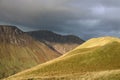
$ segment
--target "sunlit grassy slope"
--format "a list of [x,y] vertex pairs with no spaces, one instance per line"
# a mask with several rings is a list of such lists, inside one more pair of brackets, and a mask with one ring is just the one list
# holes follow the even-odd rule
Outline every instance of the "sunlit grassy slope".
[[120,57],[120,39],[111,37],[100,37],[102,38],[98,38],[89,40],[85,43],[73,50],[60,57],[56,59],[40,65],[30,69],[17,74],[10,77],[5,80],[19,80],[23,79],[28,80],[41,80],[50,80],[54,79],[53,80],[57,79],[70,80],[70,79],[77,80],[85,79],[86,80],[119,80],[120,78],[120,63],[119,65]]

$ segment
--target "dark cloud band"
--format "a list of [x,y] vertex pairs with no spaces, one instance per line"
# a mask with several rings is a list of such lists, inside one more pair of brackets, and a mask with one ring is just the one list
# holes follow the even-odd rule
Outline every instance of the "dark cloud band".
[[108,35],[113,36],[118,36],[119,38],[120,32],[120,16],[119,18],[120,10],[120,0],[58,0],[60,1],[56,0],[0,0],[0,24],[7,24],[18,25],[22,29],[25,31],[40,29],[45,29],[54,31],[59,33],[66,34],[74,34],[79,36],[82,38],[87,39],[92,37]]

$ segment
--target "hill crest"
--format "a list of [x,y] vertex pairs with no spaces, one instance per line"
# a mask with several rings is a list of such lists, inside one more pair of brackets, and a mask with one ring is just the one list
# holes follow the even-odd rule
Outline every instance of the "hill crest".
[[104,36],[106,37],[93,38],[87,41],[81,45],[76,48],[76,49],[81,48],[88,48],[100,46],[103,46],[109,43],[116,42],[120,42],[120,39],[116,37],[108,36]]

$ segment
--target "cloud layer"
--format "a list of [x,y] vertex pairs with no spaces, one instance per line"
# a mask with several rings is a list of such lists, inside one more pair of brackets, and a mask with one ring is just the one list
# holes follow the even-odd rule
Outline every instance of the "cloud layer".
[[119,17],[120,11],[120,0],[0,0],[0,24],[10,24],[19,26],[19,27],[25,31],[40,29],[45,29],[54,31],[59,33],[66,34],[74,34],[79,36],[84,39],[87,39],[92,37],[107,36],[115,36],[120,37],[120,15]]

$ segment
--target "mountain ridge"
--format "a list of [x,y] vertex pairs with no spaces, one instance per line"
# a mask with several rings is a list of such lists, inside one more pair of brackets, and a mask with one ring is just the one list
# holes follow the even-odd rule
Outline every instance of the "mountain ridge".
[[45,30],[37,30],[39,31],[35,31],[27,32],[27,34],[31,35],[31,36],[40,41],[44,43],[55,50],[62,54],[63,54],[73,49],[84,42],[85,41],[76,36],[72,35],[62,35],[55,33],[51,31]]
[[[33,36],[35,36],[35,38],[37,38],[38,40],[44,41],[45,40],[45,41],[53,42],[54,41],[54,42],[59,42],[59,43],[66,43],[66,41],[70,43],[77,43],[80,44],[81,43],[81,41],[85,41],[83,40],[82,39],[80,40],[80,38],[74,35],[61,35],[54,32],[48,30],[37,30],[37,31],[29,31],[29,32],[25,32]],[[72,42],[70,39],[74,39]],[[56,37],[56,39],[52,37]],[[51,37],[50,39],[49,37]],[[35,34],[38,33],[38,34]],[[69,38],[67,39],[67,38]],[[42,34],[42,35],[41,35]],[[70,40],[70,41],[69,40]]]

